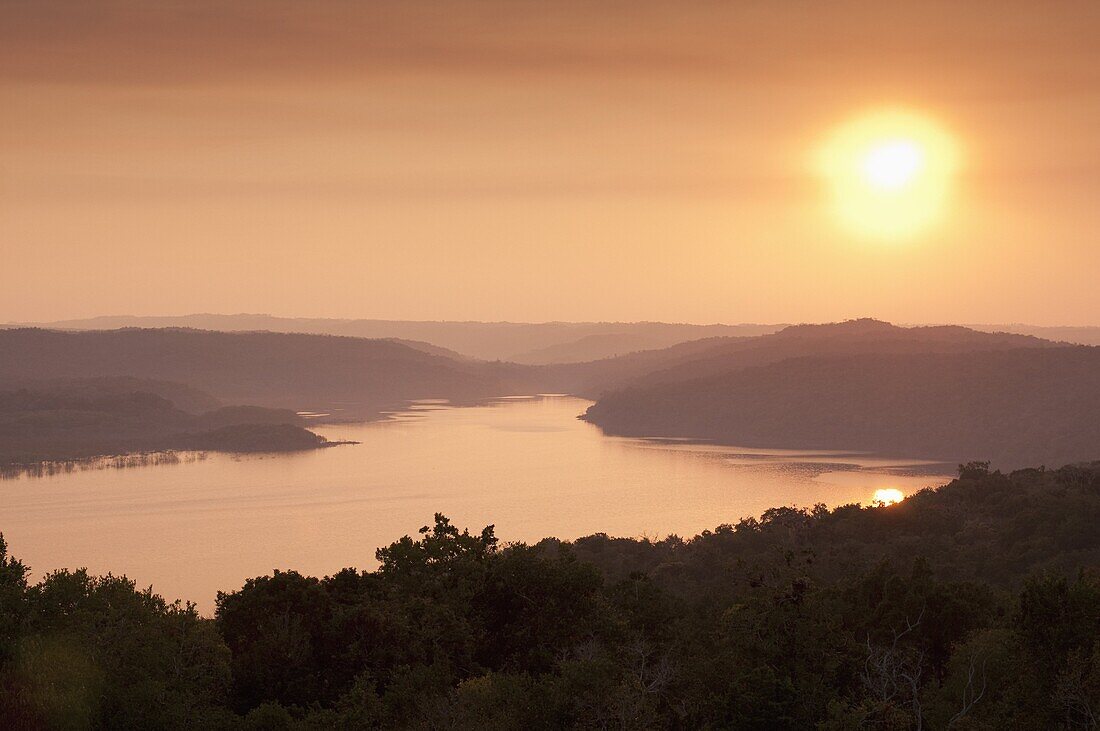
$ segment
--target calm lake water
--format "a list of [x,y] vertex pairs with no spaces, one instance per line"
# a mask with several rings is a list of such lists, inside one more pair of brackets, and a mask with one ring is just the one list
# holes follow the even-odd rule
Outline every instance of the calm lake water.
[[596,427],[575,419],[591,402],[568,397],[506,398],[483,406],[455,408],[425,402],[382,423],[317,426],[327,438],[362,442],[305,453],[271,456],[210,455],[204,460],[159,466],[95,470],[0,481],[0,526],[12,553],[30,565],[36,577],[49,570],[85,566],[95,573],[123,573],[170,599],[190,599],[210,614],[217,590],[237,589],[245,579],[281,568],[322,576],[346,567],[374,568],[374,550],[431,522],[435,511],[448,515],[457,525],[479,530],[492,522],[503,540],[534,541],[546,536],[573,538],[598,532],[624,536],[690,535],[781,505],[869,503],[877,489],[895,488],[906,494],[950,480],[946,466],[917,461],[823,452],[796,452],[604,437]]

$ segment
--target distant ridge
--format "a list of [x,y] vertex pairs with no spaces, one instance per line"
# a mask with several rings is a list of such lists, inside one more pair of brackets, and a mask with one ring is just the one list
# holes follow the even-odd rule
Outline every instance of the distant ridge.
[[107,330],[131,327],[148,328],[183,327],[231,332],[248,331],[341,335],[345,336],[413,341],[430,344],[470,358],[510,361],[532,364],[575,362],[604,358],[640,350],[666,347],[683,341],[716,336],[757,335],[775,331],[783,325],[703,325],[651,322],[618,323],[614,322],[555,322],[533,323],[459,321],[414,321],[357,319],[287,318],[261,314],[195,314],[180,316],[109,316],[41,323],[14,323],[3,327],[39,327],[64,330]]
[[248,403],[280,408],[335,407],[360,416],[368,416],[416,398],[441,398],[463,401],[514,392],[508,366],[459,360],[428,351],[439,349],[383,339],[366,339],[340,336],[259,332],[219,332],[178,328],[71,331],[66,332],[31,328],[0,330],[0,385],[36,379],[59,379],[121,376],[184,383],[232,403]]
[[[756,336],[773,333],[785,328],[786,324],[720,324],[704,325],[656,322],[558,322],[526,323],[520,322],[436,321],[324,318],[297,318],[248,313],[228,314],[197,313],[183,316],[104,316],[48,322],[8,323],[0,328],[27,327],[80,330],[98,329],[183,327],[225,331],[261,331],[343,335],[372,338],[391,338],[428,344],[451,351],[455,355],[486,360],[501,360],[534,365],[576,363],[620,356],[638,351],[664,348],[683,342],[712,337]],[[1077,344],[1100,345],[1100,326],[1055,327],[1013,323],[967,325],[963,327],[984,332],[1018,334]]]
[[901,327],[882,321],[866,318],[837,323],[792,325],[777,332],[754,337],[714,338],[686,342],[662,350],[646,351],[594,362],[559,366],[552,372],[560,379],[559,388],[596,399],[606,391],[628,387],[642,387],[714,376],[749,367],[770,364],[794,357],[883,353],[959,352],[1016,348],[1055,347],[1056,343],[1031,336],[1002,333],[985,333],[958,326]]

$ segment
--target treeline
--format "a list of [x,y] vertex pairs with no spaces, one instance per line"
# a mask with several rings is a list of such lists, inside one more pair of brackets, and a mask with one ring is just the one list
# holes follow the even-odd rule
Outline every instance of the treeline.
[[377,571],[346,570],[323,580],[288,571],[250,580],[238,591],[220,594],[214,619],[201,618],[189,605],[169,604],[123,578],[64,571],[29,585],[24,566],[0,547],[0,718],[11,728],[410,728],[1055,729],[1095,728],[1100,705],[1100,577],[1100,466],[1000,473],[973,462],[950,484],[887,507],[781,508],[691,538],[650,541],[592,536],[571,542],[501,545],[491,527],[471,535],[437,515],[434,525],[378,551]]

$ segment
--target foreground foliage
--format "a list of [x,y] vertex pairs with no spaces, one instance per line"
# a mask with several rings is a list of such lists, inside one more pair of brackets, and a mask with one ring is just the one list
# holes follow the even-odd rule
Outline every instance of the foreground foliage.
[[685,541],[674,536],[658,542],[592,536],[569,543],[549,539],[535,545],[499,545],[491,527],[472,535],[438,515],[433,526],[378,551],[376,572],[346,571],[321,579],[284,571],[250,580],[238,591],[219,595],[215,618],[203,619],[189,606],[170,604],[118,577],[58,571],[34,586],[0,539],[0,720],[12,728],[575,728],[912,729],[1095,728],[1100,710],[1100,543],[1100,469],[1081,467],[998,474],[972,463],[961,468],[959,480],[889,507],[797,510],[782,507]]

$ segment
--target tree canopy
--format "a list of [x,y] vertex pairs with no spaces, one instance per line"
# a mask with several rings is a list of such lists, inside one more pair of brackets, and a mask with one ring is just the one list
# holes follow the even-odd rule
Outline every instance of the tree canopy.
[[459,529],[441,514],[419,532],[378,550],[375,571],[347,569],[322,579],[281,570],[218,596],[215,616],[204,619],[192,606],[167,602],[121,577],[58,570],[35,584],[0,539],[0,717],[12,728],[365,728],[554,729],[558,728],[911,729],[1095,728],[1100,699],[1100,504],[1100,468],[1082,466],[1001,474],[972,462],[960,467],[960,479],[888,507],[777,508],[686,540],[673,535],[660,541],[591,536],[570,542],[547,538],[535,545],[499,543],[491,525],[478,532]]

